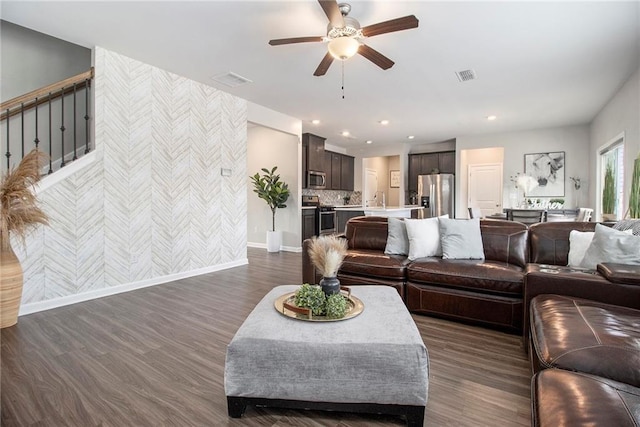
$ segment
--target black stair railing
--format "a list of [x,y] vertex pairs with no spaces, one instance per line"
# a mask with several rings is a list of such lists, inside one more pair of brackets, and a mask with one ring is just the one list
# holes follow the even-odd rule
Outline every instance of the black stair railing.
[[[90,132],[90,118],[91,84],[95,71],[92,69],[72,77],[25,94],[0,104],[0,124],[6,128],[0,134],[7,135],[2,148],[6,159],[7,170],[20,161],[32,148],[41,149],[49,154],[49,174],[81,156],[91,151]],[[68,141],[64,132],[72,129],[72,147],[64,144]],[[85,130],[79,134],[77,128],[84,125]],[[41,138],[44,134],[48,134],[48,141]],[[46,110],[43,118],[39,109]],[[84,144],[84,150],[80,149]]]

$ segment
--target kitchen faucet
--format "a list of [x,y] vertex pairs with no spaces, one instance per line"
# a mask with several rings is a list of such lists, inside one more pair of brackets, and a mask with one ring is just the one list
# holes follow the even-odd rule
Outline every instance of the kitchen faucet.
[[377,201],[377,194],[380,193],[382,194],[382,207],[383,209],[387,207],[386,206],[385,193],[382,191],[376,191],[374,194],[374,201],[376,201],[376,205],[379,205]]

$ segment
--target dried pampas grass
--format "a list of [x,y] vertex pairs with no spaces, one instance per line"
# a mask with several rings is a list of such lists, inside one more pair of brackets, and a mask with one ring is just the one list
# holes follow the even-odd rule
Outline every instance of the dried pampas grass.
[[37,224],[48,224],[47,215],[37,206],[37,198],[33,191],[35,184],[39,181],[41,168],[47,161],[47,155],[35,149],[23,158],[18,167],[8,171],[0,183],[0,232],[3,237],[8,236],[11,231],[23,241],[29,229]]
[[323,235],[319,237],[314,237],[310,243],[309,250],[310,260],[323,277],[336,277],[338,270],[342,263],[347,252],[347,240],[343,238],[333,235]]

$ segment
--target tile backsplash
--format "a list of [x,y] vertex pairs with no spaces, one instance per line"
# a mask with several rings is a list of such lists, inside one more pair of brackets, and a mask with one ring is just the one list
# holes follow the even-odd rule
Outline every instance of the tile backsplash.
[[[320,190],[302,189],[302,195],[318,195],[321,205],[328,205],[339,206],[348,205],[362,205],[362,195],[360,191],[350,191],[328,190]],[[350,198],[346,204],[344,198],[348,197]]]

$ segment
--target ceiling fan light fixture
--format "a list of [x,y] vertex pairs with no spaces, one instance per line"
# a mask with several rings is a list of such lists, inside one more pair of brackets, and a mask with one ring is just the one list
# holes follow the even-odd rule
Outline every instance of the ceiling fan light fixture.
[[342,36],[331,40],[328,44],[328,50],[331,55],[336,59],[343,61],[350,58],[356,54],[360,45],[358,41],[351,37],[346,36]]

